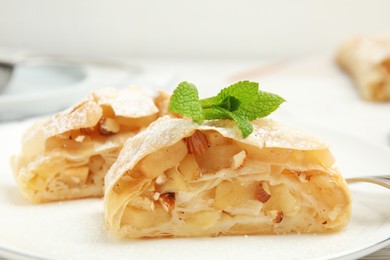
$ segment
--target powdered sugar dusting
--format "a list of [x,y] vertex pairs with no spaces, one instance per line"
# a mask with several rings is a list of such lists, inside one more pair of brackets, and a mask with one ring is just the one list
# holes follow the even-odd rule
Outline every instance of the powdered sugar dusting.
[[305,150],[319,150],[326,149],[327,145],[317,138],[306,133],[302,130],[291,126],[282,124],[273,120],[264,118],[251,121],[254,129],[251,135],[244,139],[242,137],[238,128],[234,122],[227,120],[222,121],[222,120],[209,121],[199,128],[202,129],[206,129],[215,130],[221,133],[223,136],[231,138],[247,144],[253,145],[260,148],[267,147],[292,149]]
[[34,139],[43,132],[44,139],[47,139],[53,136],[75,129],[93,127],[98,123],[103,114],[102,105],[107,105],[112,107],[116,115],[126,117],[137,118],[152,115],[158,112],[158,109],[155,105],[152,98],[146,93],[139,89],[126,89],[120,90],[112,88],[105,88],[92,93],[79,103],[63,111],[56,114],[45,121],[44,122],[29,129],[28,134],[26,134],[24,142],[26,142],[30,139]]
[[101,90],[94,95],[98,97],[98,101],[97,101],[99,105],[108,105],[112,107],[116,115],[119,116],[129,117],[136,118],[151,115],[157,113],[158,109],[154,103],[152,98],[143,92],[139,89],[133,88],[128,89],[125,91],[112,88]]
[[44,125],[44,130],[46,138],[66,132],[75,129],[82,128],[91,127],[97,124],[102,115],[102,110],[99,105],[92,101],[85,101],[69,109],[59,113],[55,115],[47,121]]

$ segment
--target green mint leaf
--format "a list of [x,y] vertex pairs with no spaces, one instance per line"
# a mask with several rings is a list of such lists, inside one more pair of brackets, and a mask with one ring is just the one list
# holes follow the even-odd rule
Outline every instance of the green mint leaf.
[[216,119],[232,119],[226,112],[225,110],[219,107],[215,106],[216,107],[207,108],[203,109],[203,114],[205,119],[211,120]]
[[237,125],[241,132],[242,136],[244,139],[250,135],[253,131],[253,127],[251,123],[247,118],[243,117],[240,115],[229,111],[229,113],[231,117],[237,124]]
[[222,90],[216,97],[219,103],[221,103],[228,97],[232,97],[238,100],[240,104],[233,110],[229,110],[250,120],[264,117],[268,115],[277,109],[285,100],[279,96],[275,94],[259,91],[258,87],[258,83],[254,82],[245,81],[241,81],[230,86]]
[[192,84],[187,82],[182,82],[175,90],[170,100],[169,110],[185,116],[191,117],[196,122],[201,123],[205,119],[211,120],[214,119],[231,119],[235,121],[244,138],[252,134],[253,128],[250,122],[255,119],[265,117],[277,109],[285,100],[281,97],[277,95],[259,90],[258,82],[241,81],[221,90],[217,96],[199,100],[197,88]]
[[216,107],[204,109],[204,115],[206,119],[231,119],[235,121],[242,134],[243,138],[245,138],[249,136],[253,131],[253,127],[248,119],[226,109],[220,107]]
[[192,118],[194,122],[198,122],[199,123],[203,122],[202,106],[199,101],[198,91],[196,87],[192,84],[187,82],[181,82],[178,86],[174,91],[171,97],[169,107],[169,111],[180,114],[180,115],[190,117]]
[[218,105],[221,107],[230,111],[236,111],[239,107],[241,103],[238,99],[232,96],[229,96],[222,100],[222,102]]
[[218,100],[222,100],[229,96],[231,96],[235,97],[239,100],[250,100],[252,97],[257,95],[258,89],[258,83],[254,82],[244,81],[240,81],[226,88],[222,89],[218,95],[216,96]]
[[201,104],[202,108],[207,108],[215,106],[215,105],[220,103],[215,95],[214,97],[212,97],[204,99],[199,100],[200,104]]
[[[266,117],[267,116],[276,110],[282,103],[286,101],[286,100],[281,97],[280,96],[275,94],[262,91],[259,91],[257,97],[257,102],[263,105],[259,106],[253,111],[257,116],[256,118]],[[255,119],[251,119],[249,120],[253,120]]]

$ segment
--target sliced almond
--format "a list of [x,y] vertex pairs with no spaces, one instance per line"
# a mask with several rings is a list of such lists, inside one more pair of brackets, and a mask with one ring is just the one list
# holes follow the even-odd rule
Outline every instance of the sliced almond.
[[99,123],[99,133],[102,135],[110,135],[118,133],[120,130],[120,125],[115,119],[102,117]]
[[231,162],[231,168],[234,169],[238,169],[244,166],[244,164],[246,159],[247,153],[245,150],[243,150],[233,156]]
[[261,182],[257,185],[255,193],[255,198],[259,201],[263,203],[266,203],[271,197],[271,193],[270,195],[269,189],[266,183],[265,182]]
[[206,135],[201,132],[202,131],[196,130],[192,136],[185,138],[185,139],[187,146],[188,151],[190,154],[199,155],[203,154],[207,149],[208,147],[208,141]]
[[171,192],[167,192],[160,195],[158,201],[159,199],[159,201],[163,207],[167,212],[171,212],[173,209],[175,205],[175,193]]

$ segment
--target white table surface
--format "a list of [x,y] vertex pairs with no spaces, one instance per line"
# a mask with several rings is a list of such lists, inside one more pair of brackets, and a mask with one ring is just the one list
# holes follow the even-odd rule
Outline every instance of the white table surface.
[[[390,123],[390,103],[371,103],[362,100],[357,93],[351,81],[333,62],[332,55],[328,54],[292,61],[277,61],[270,62],[251,60],[224,60],[214,61],[194,60],[178,61],[148,60],[134,60],[134,64],[141,67],[142,71],[129,81],[134,85],[138,85],[142,87],[161,88],[169,91],[174,89],[178,83],[185,80],[193,83],[198,87],[201,98],[215,94],[222,88],[239,80],[250,80],[259,82],[261,89],[277,93],[284,97],[288,102],[284,103],[280,109],[270,116],[291,124],[301,126],[308,124],[330,128],[362,138],[374,143],[389,145]],[[390,259],[390,246],[364,258],[365,259]],[[114,83],[122,86],[130,83],[125,81]]]

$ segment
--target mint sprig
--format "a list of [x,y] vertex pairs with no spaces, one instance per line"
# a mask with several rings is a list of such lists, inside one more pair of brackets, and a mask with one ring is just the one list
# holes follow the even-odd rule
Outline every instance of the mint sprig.
[[250,122],[255,119],[265,117],[277,109],[285,100],[278,95],[262,91],[258,89],[259,83],[247,81],[241,81],[221,90],[217,96],[199,100],[198,89],[193,84],[186,82],[181,82],[174,91],[169,104],[169,111],[188,117],[192,118],[194,122],[201,123],[205,120],[218,119],[230,119],[235,121],[242,134],[244,139],[252,133],[253,128]]

